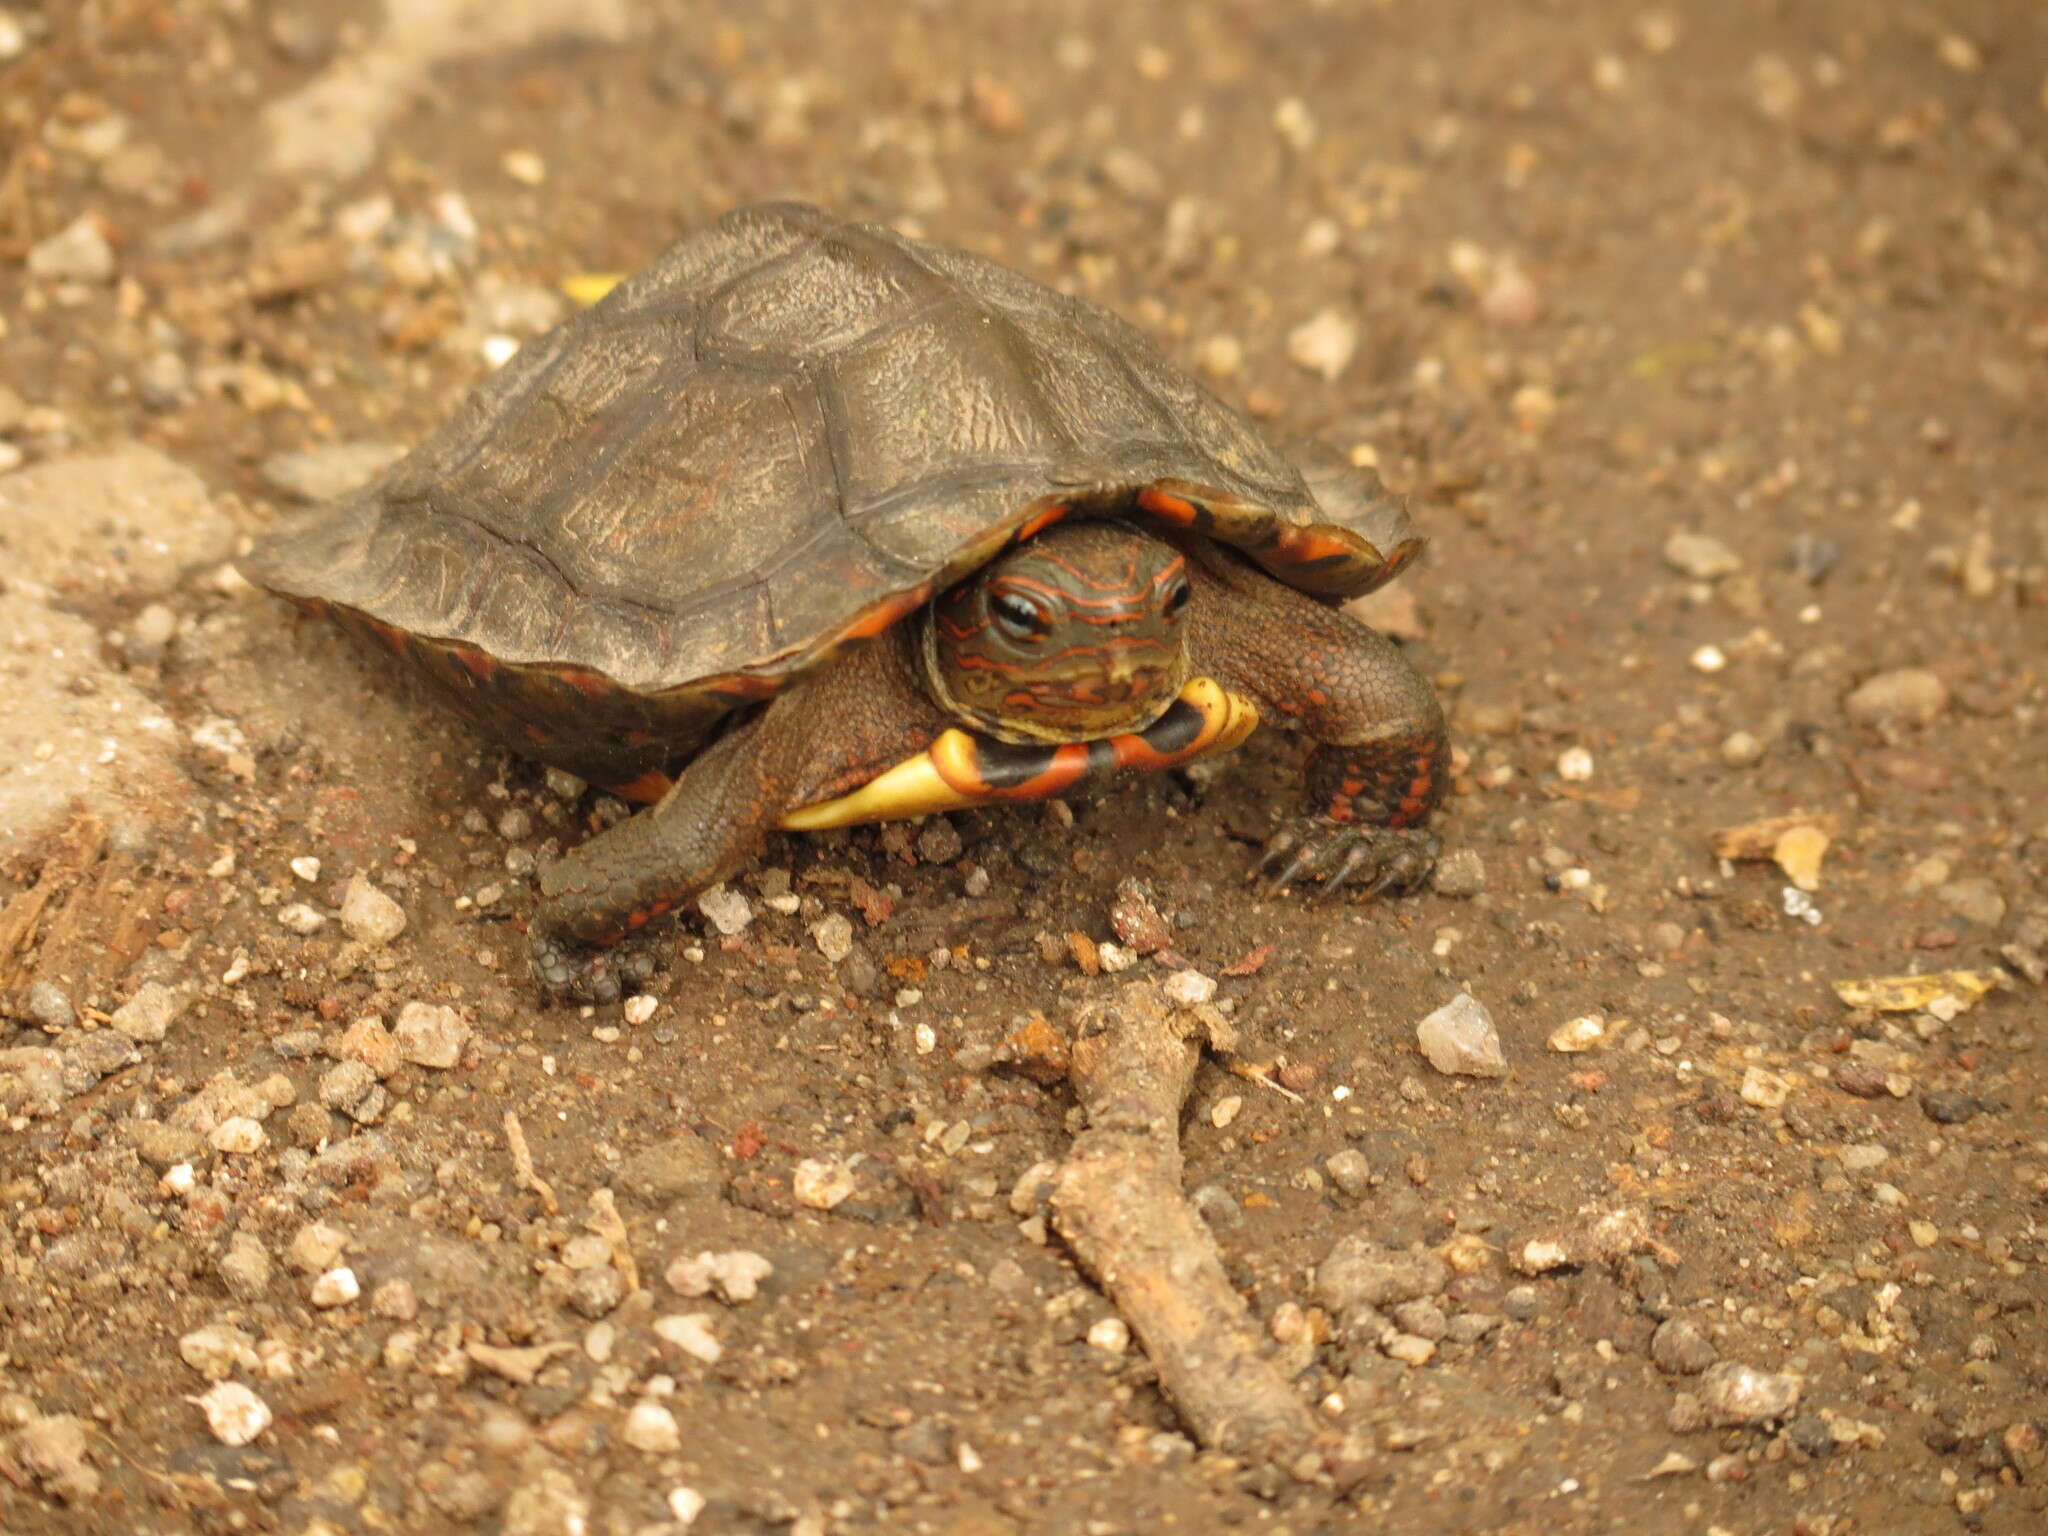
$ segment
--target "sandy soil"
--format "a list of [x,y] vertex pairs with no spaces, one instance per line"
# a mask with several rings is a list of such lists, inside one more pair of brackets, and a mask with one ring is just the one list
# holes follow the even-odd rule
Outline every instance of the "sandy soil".
[[[593,4],[335,0],[11,0],[0,13],[0,1166],[0,1527],[10,1532],[1167,1532],[2036,1532],[2048,1524],[2048,1126],[2041,989],[2047,944],[2048,10],[2008,0],[1545,6],[1249,3]],[[1241,883],[1257,842],[1293,801],[1297,746],[1265,734],[1211,772],[1139,781],[1087,802],[777,842],[717,927],[691,913],[631,1013],[539,1008],[522,959],[535,870],[620,808],[486,746],[424,704],[400,674],[234,578],[231,556],[296,502],[341,490],[430,429],[509,347],[568,312],[570,279],[632,268],[731,205],[792,194],[981,251],[1115,308],[1276,430],[1334,441],[1411,495],[1434,547],[1376,610],[1452,706],[1459,763],[1437,887],[1394,903],[1263,901]],[[1111,906],[1135,878],[1225,1009],[1256,1079],[1204,1064],[1182,1129],[1188,1189],[1301,1402],[1370,1454],[1354,1488],[1199,1449],[1030,1196],[1079,1119],[1029,1049],[1162,965],[1124,960]],[[1418,1049],[1417,1023],[1464,990],[1492,1015],[1506,1075],[1443,1074]]]

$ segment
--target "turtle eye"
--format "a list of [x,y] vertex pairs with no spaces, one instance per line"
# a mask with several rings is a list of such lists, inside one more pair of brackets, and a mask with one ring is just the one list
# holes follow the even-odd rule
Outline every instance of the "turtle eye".
[[1008,591],[995,591],[990,594],[988,601],[989,611],[1000,629],[1014,639],[1027,642],[1039,640],[1049,632],[1051,625],[1043,610],[1034,602]]
[[1191,585],[1184,576],[1176,580],[1167,592],[1163,606],[1163,612],[1169,618],[1177,616],[1186,608],[1192,596]]

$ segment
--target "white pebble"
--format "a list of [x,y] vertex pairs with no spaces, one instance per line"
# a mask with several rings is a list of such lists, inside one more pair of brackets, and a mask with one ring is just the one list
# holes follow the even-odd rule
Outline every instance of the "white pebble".
[[1605,1028],[1604,1022],[1598,1015],[1588,1015],[1571,1020],[1555,1029],[1548,1038],[1548,1048],[1557,1053],[1574,1054],[1591,1050],[1601,1042]]
[[1561,779],[1569,781],[1585,781],[1592,777],[1594,770],[1594,761],[1590,751],[1583,747],[1574,746],[1561,753],[1556,761],[1556,769]]
[[404,911],[394,899],[371,883],[366,876],[359,872],[351,877],[345,889],[340,909],[340,920],[345,931],[359,942],[375,947],[388,943],[404,931],[407,921]]
[[1211,1002],[1217,992],[1217,982],[1212,978],[1194,969],[1183,969],[1170,974],[1163,984],[1165,993],[1172,1002],[1183,1007],[1193,1007]]
[[1358,342],[1358,329],[1355,323],[1334,309],[1324,309],[1307,321],[1293,328],[1287,336],[1287,355],[1296,365],[1330,382],[1344,374],[1355,354]]
[[753,921],[752,906],[744,895],[721,884],[710,887],[700,894],[697,901],[698,909],[721,935],[732,936],[744,931]]
[[242,1446],[251,1443],[268,1427],[272,1419],[271,1409],[252,1390],[238,1383],[221,1381],[202,1396],[186,1399],[201,1407],[216,1438],[227,1446]]
[[266,1146],[267,1136],[261,1122],[246,1116],[235,1116],[222,1121],[209,1134],[209,1143],[216,1151],[226,1154],[253,1154]]
[[673,1518],[680,1525],[686,1528],[695,1522],[707,1506],[707,1498],[695,1489],[687,1486],[679,1486],[670,1492],[667,1502]]
[[248,1337],[239,1329],[227,1324],[215,1324],[197,1329],[181,1337],[178,1346],[181,1359],[209,1381],[220,1381],[232,1374],[235,1369],[253,1367],[257,1362]]
[[1120,1318],[1110,1317],[1096,1322],[1087,1331],[1086,1340],[1092,1347],[1109,1354],[1121,1354],[1128,1348],[1131,1336],[1129,1328]]
[[841,913],[829,912],[812,923],[809,930],[817,949],[830,962],[836,964],[850,956],[854,943],[854,931],[850,920]]
[[1124,972],[1136,965],[1139,957],[1134,951],[1112,942],[1104,941],[1098,945],[1098,962],[1103,972],[1112,974]]
[[1424,1055],[1438,1071],[1448,1074],[1493,1078],[1507,1075],[1508,1067],[1494,1021],[1485,1006],[1467,993],[1460,993],[1449,1002],[1429,1015],[1417,1027],[1417,1041]]
[[178,1163],[167,1169],[162,1179],[162,1185],[168,1192],[179,1195],[189,1194],[196,1186],[196,1175],[191,1163]]
[[310,883],[318,880],[322,867],[322,861],[316,856],[302,856],[291,860],[289,866],[294,875],[301,880]]
[[738,1304],[753,1300],[758,1294],[760,1282],[773,1274],[773,1263],[759,1254],[744,1249],[720,1253],[702,1252],[694,1256],[679,1256],[666,1268],[665,1277],[669,1285],[680,1293],[692,1297],[702,1297],[716,1291],[727,1303]]
[[1690,664],[1698,671],[1709,674],[1717,673],[1726,667],[1728,658],[1719,646],[1708,644],[1700,647],[1693,652],[1690,658]]
[[320,1275],[311,1288],[309,1299],[314,1306],[325,1309],[350,1304],[361,1296],[360,1284],[352,1269],[339,1266]]
[[1210,1111],[1210,1119],[1213,1126],[1219,1129],[1227,1128],[1237,1117],[1243,1107],[1243,1098],[1237,1095],[1228,1095],[1215,1102]]
[[636,994],[625,999],[622,1005],[622,1015],[629,1024],[639,1025],[648,1022],[653,1016],[659,1006],[658,999],[649,994]]
[[279,924],[292,932],[305,936],[315,933],[325,926],[327,920],[324,914],[306,903],[293,903],[281,908],[277,915]]
[[632,1448],[652,1454],[671,1453],[681,1448],[681,1436],[679,1426],[672,1411],[660,1403],[642,1400],[631,1409],[621,1430],[621,1439]]
[[670,1314],[656,1320],[652,1326],[656,1335],[685,1354],[707,1365],[714,1364],[722,1357],[723,1347],[712,1330],[710,1314]]
[[500,333],[487,336],[483,341],[480,349],[483,359],[489,367],[494,369],[504,366],[519,350],[520,344],[516,337]]
[[450,1070],[458,1064],[471,1033],[470,1027],[452,1007],[410,1001],[400,1012],[392,1029],[392,1037],[402,1059],[415,1064],[439,1070]]
[[853,1193],[855,1183],[852,1171],[838,1159],[804,1159],[797,1164],[792,1176],[792,1192],[798,1203],[814,1209],[829,1210],[839,1205]]

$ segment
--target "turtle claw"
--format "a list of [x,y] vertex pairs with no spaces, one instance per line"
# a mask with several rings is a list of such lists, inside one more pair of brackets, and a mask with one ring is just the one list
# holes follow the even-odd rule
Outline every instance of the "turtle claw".
[[1403,893],[1417,888],[1435,867],[1441,844],[1433,834],[1415,829],[1395,829],[1315,821],[1280,831],[1266,845],[1250,879],[1263,882],[1262,893],[1269,899],[1312,876],[1321,876],[1317,901],[1329,898],[1363,877],[1362,893],[1369,898],[1385,893]]
[[553,1001],[574,1004],[606,1004],[619,1001],[624,993],[654,975],[655,958],[647,949],[622,947],[594,949],[558,938],[535,930],[529,936],[529,954],[534,978],[543,995]]

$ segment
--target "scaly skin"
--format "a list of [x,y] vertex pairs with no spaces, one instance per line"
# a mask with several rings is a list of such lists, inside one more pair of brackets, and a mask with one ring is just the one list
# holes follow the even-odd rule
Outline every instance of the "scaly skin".
[[784,811],[842,794],[925,748],[948,723],[921,688],[912,625],[900,625],[869,646],[791,687],[752,718],[737,723],[699,756],[658,803],[590,840],[542,872],[542,904],[530,924],[529,946],[536,978],[546,992],[563,1000],[602,1002],[617,999],[623,981],[645,976],[637,961],[622,977],[608,950],[650,922],[739,870],[757,852]]
[[[659,804],[596,837],[545,871],[530,940],[536,976],[546,992],[575,1001],[608,1001],[644,972],[640,959],[615,960],[610,947],[744,866],[785,812],[843,794],[925,748],[953,720],[932,699],[924,666],[922,627],[911,620],[793,686],[700,754]],[[1278,887],[1320,874],[1325,891],[1362,879],[1368,891],[1408,889],[1428,875],[1438,842],[1420,827],[1443,793],[1448,757],[1441,709],[1428,685],[1390,642],[1348,616],[1269,577],[1241,558],[1191,537],[1178,538],[1193,589],[1180,629],[1191,669],[1255,701],[1268,722],[1304,731],[1320,743],[1309,758],[1304,812],[1268,846],[1259,868]],[[1072,671],[1071,636],[1055,633],[1047,643]],[[1087,547],[1103,558],[1104,527],[1086,533]],[[1149,534],[1125,528],[1125,537],[1150,542]]]
[[1273,889],[1319,874],[1326,893],[1362,878],[1369,893],[1411,890],[1430,874],[1441,845],[1420,826],[1440,803],[1449,775],[1444,716],[1434,692],[1392,642],[1346,614],[1287,587],[1225,550],[1190,545],[1189,554],[1198,567],[1189,638],[1193,668],[1254,699],[1267,719],[1302,730],[1320,743],[1308,759],[1303,811],[1268,844],[1253,876],[1269,875]]

